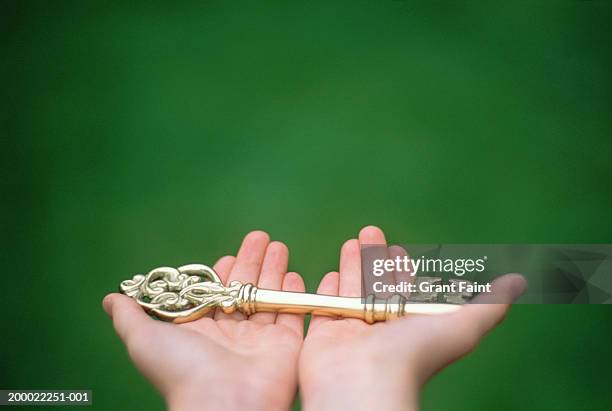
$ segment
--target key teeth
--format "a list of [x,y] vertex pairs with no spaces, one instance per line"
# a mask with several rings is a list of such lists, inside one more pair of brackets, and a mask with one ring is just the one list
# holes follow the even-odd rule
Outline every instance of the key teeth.
[[396,319],[403,316],[406,299],[402,295],[396,294],[389,298],[386,303],[385,316],[385,321]]

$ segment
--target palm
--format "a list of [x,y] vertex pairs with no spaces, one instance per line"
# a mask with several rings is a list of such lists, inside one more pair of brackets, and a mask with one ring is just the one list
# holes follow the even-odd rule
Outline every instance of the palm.
[[[189,346],[193,342],[197,344],[199,364],[206,364],[206,368],[214,370],[216,377],[223,377],[224,373],[229,378],[239,373],[258,377],[257,383],[269,387],[275,392],[283,396],[288,395],[293,396],[293,390],[282,391],[287,381],[295,381],[295,367],[285,365],[296,364],[302,342],[301,328],[298,332],[286,324],[262,323],[250,320],[220,319],[204,318],[195,322],[180,325],[177,330],[177,343]],[[193,351],[188,350],[189,354],[184,360],[186,369],[191,369],[193,362]],[[292,398],[283,398],[288,401]]]
[[343,319],[327,321],[321,324],[314,324],[313,328],[309,329],[303,348],[300,360],[300,376],[308,381],[315,379],[325,370],[333,370],[337,364],[351,364],[355,358],[361,358],[359,354],[375,336],[377,326],[371,326],[360,320]]

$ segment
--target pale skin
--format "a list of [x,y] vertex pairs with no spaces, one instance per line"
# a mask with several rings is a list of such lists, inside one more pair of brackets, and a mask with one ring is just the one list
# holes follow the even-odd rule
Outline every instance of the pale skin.
[[[457,313],[431,316],[411,316],[388,322],[371,325],[356,319],[333,319],[322,317],[313,317],[301,351],[299,366],[299,379],[304,410],[334,410],[338,409],[367,410],[375,409],[394,410],[417,409],[419,392],[424,383],[439,370],[473,350],[484,335],[502,321],[510,304],[475,304],[465,306]],[[343,244],[340,254],[339,272],[330,272],[321,280],[317,293],[326,295],[361,296],[361,261],[360,246],[366,244],[386,244],[384,233],[378,227],[368,226],[361,230],[357,239],[351,239]],[[522,293],[526,285],[524,278],[515,274],[510,274],[497,279],[492,286],[496,295],[495,301],[512,302]],[[400,247],[389,247],[389,254],[392,258],[405,252]],[[410,278],[400,278],[396,272],[396,281]]]
[[[258,313],[247,318],[238,313],[227,315],[219,311],[197,321],[180,325],[163,323],[149,318],[135,302],[123,295],[111,294],[104,299],[104,308],[112,318],[116,331],[127,346],[131,358],[139,369],[158,389],[166,399],[169,408],[177,410],[204,409],[256,409],[289,410],[299,384],[304,410],[347,409],[417,409],[419,388],[436,372],[473,350],[484,335],[502,321],[508,309],[509,304],[477,304],[466,306],[456,313],[436,316],[416,316],[370,325],[360,320],[314,317],[303,340],[303,315]],[[266,233],[257,230],[246,236],[236,257],[225,256],[213,266],[224,283],[235,280],[256,284],[261,288],[304,292],[304,282],[297,273],[286,273],[289,253],[283,243],[270,241]],[[339,272],[329,272],[322,280],[317,292],[325,295],[359,296],[361,289],[361,267],[360,244],[387,244],[383,232],[378,227],[368,226],[361,230],[358,238],[347,241],[341,249]],[[498,300],[511,302],[521,294],[525,287],[524,279],[517,275],[507,275],[497,280],[493,287]],[[390,255],[401,254],[404,250],[389,247]]]
[[[246,319],[242,313],[225,314],[219,310],[193,322],[177,325],[151,319],[131,298],[118,294],[109,294],[102,304],[111,317],[117,333],[126,345],[131,359],[142,373],[152,382],[165,398],[169,409],[175,410],[237,409],[260,410],[286,410],[291,406],[297,387],[297,364],[303,340],[303,316],[289,314],[257,313]],[[229,281],[251,282],[262,288],[300,292],[304,292],[304,282],[297,273],[287,273],[288,251],[284,244],[276,241],[272,242],[267,234],[261,231],[253,231],[245,237],[236,257],[228,256],[222,258],[212,267],[226,285]]]

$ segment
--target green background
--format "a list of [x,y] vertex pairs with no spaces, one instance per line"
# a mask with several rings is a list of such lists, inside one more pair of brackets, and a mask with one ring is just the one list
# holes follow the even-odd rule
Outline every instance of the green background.
[[[233,1],[186,4],[101,5],[88,2],[6,5],[0,10],[3,93],[2,184],[3,279],[0,388],[93,389],[95,409],[161,409],[164,401],[133,367],[101,308],[101,298],[127,276],[158,266],[198,262],[208,263],[237,249],[243,235],[253,229],[264,229],[291,248],[290,268],[303,274],[311,292],[325,272],[336,269],[339,246],[366,224],[380,224],[394,243],[609,243],[612,217],[611,76],[612,8],[609,2],[429,3],[370,1],[299,3]],[[423,409],[593,409],[610,407],[612,326],[609,306],[518,306],[474,354],[441,373],[424,389]]]

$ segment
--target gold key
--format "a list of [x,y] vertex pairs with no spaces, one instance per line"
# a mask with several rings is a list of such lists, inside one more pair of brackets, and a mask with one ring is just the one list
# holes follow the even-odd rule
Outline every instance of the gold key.
[[371,324],[375,322],[389,320],[412,314],[441,314],[453,312],[460,309],[460,305],[446,304],[423,304],[407,302],[406,298],[397,294],[387,299],[377,299],[372,295],[365,298],[329,296],[305,293],[260,289],[250,283],[243,284],[238,281],[232,281],[225,287],[215,271],[206,265],[198,264],[189,264],[177,268],[165,267],[155,268],[146,275],[136,275],[130,280],[123,281],[120,285],[120,291],[133,298],[148,312],[163,320],[178,323],[194,321],[217,307],[225,313],[241,312],[248,316],[258,312],[270,312],[318,315],[361,319]]

